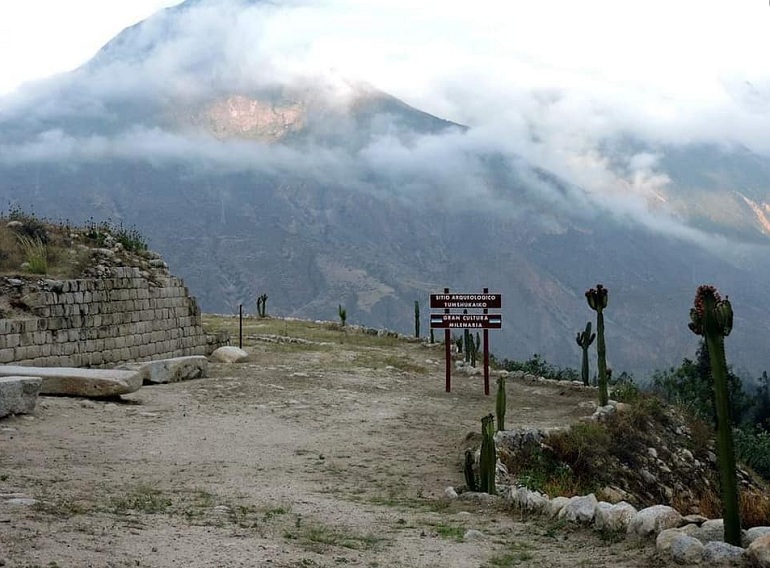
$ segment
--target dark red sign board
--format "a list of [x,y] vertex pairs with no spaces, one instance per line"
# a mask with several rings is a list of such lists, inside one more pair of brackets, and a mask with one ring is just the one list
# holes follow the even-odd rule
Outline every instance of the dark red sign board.
[[501,329],[502,325],[502,319],[501,314],[431,314],[430,319],[431,328],[436,329]]
[[445,294],[430,294],[430,309],[500,309],[502,306],[502,299],[501,294],[487,294],[483,293],[469,294],[462,294],[449,293]]

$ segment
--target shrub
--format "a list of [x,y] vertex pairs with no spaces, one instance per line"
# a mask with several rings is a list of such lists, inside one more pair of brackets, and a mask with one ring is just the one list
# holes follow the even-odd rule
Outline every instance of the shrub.
[[102,247],[108,244],[109,239],[119,242],[125,250],[135,252],[148,249],[148,245],[145,239],[136,227],[124,227],[122,222],[116,225],[109,219],[105,221],[95,222],[92,217],[86,224],[85,236],[95,242],[98,246]]
[[48,274],[48,247],[44,242],[39,239],[19,235],[18,240],[23,252],[24,260],[29,266],[28,270],[34,274]]
[[755,427],[746,427],[734,429],[734,436],[736,455],[737,459],[753,469],[758,474],[767,480],[770,480],[770,432],[765,431]]
[[529,360],[523,362],[512,360],[504,359],[496,364],[507,371],[520,371],[549,379],[559,380],[574,381],[580,380],[580,373],[575,369],[567,367],[562,368],[548,362],[539,354],[535,353]]
[[16,221],[22,224],[13,230],[20,236],[33,240],[37,240],[46,245],[49,241],[48,230],[44,221],[38,218],[32,213],[27,213],[18,206],[14,206],[10,210],[7,216],[8,221]]

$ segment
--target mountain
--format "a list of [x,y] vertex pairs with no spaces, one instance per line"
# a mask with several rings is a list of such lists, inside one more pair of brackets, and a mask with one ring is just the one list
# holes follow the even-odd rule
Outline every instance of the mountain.
[[418,110],[373,86],[335,75],[291,72],[232,37],[247,23],[258,31],[264,14],[281,6],[263,2],[190,0],[123,31],[81,69],[33,86],[20,95],[0,100],[0,198],[44,216],[76,220],[109,218],[140,229],[209,312],[255,311],[256,296],[268,293],[268,313],[335,320],[338,304],[346,306],[349,322],[410,330],[415,299],[427,320],[427,295],[447,287],[459,292],[481,291],[485,287],[503,294],[504,330],[490,333],[492,351],[499,356],[524,358],[540,352],[548,361],[576,366],[581,355],[573,337],[593,316],[582,294],[599,281],[611,290],[607,322],[608,357],[613,368],[641,372],[673,365],[693,353],[698,340],[687,330],[688,312],[697,285],[708,281],[730,296],[736,313],[735,331],[728,341],[728,360],[755,373],[770,367],[764,340],[770,330],[764,283],[770,274],[770,198],[764,182],[770,163],[744,149],[708,147],[637,148],[635,154],[656,153],[669,180],[660,191],[637,195],[621,187],[614,195],[599,195],[480,137],[475,130]]

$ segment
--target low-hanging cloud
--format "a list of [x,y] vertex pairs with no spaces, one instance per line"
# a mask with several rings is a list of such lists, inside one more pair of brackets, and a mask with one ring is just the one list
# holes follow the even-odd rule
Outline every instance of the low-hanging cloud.
[[[687,70],[664,69],[655,83],[655,64],[664,64],[668,39],[644,53],[632,50],[603,71],[589,58],[602,56],[602,46],[590,37],[575,45],[576,35],[555,17],[534,9],[507,27],[496,2],[482,0],[473,13],[450,4],[429,2],[417,13],[410,3],[375,1],[364,6],[350,0],[256,2],[245,0],[198,0],[165,11],[121,35],[87,65],[69,75],[34,85],[0,101],[0,165],[52,161],[74,164],[113,158],[151,162],[184,161],[215,171],[258,171],[273,175],[305,173],[326,183],[370,191],[387,190],[406,198],[440,192],[446,206],[472,206],[522,216],[530,207],[545,215],[591,221],[608,215],[618,223],[635,223],[688,241],[713,244],[703,233],[687,226],[666,204],[665,193],[671,181],[658,162],[667,145],[698,143],[736,144],[770,155],[766,133],[770,128],[770,79],[753,65],[715,76],[697,59]],[[72,132],[55,124],[88,120],[109,122],[126,101],[204,100],[218,94],[290,87],[301,91],[311,84],[330,105],[352,95],[350,79],[367,81],[433,114],[467,125],[471,128],[406,139],[397,135],[382,135],[355,149],[315,144],[299,149],[288,146],[185,135],[149,124],[138,124],[109,133]],[[16,139],[2,135],[2,123],[23,115],[27,125],[40,125],[33,138]],[[490,158],[504,163],[506,188],[490,172]],[[581,11],[604,10],[609,17],[625,18],[614,8],[590,2]],[[608,39],[620,39],[630,32],[606,31]],[[675,62],[686,62],[687,54],[670,53]]]

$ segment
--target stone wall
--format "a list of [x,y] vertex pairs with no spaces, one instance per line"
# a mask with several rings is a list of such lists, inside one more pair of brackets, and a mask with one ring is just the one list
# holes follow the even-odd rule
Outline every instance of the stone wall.
[[2,286],[5,308],[13,313],[13,319],[0,319],[0,364],[73,367],[108,366],[131,361],[142,361],[191,355],[207,355],[207,337],[201,326],[200,310],[181,280],[166,274],[154,274],[148,278],[147,273],[133,267],[113,267],[105,277],[73,280],[26,280],[5,277]]

